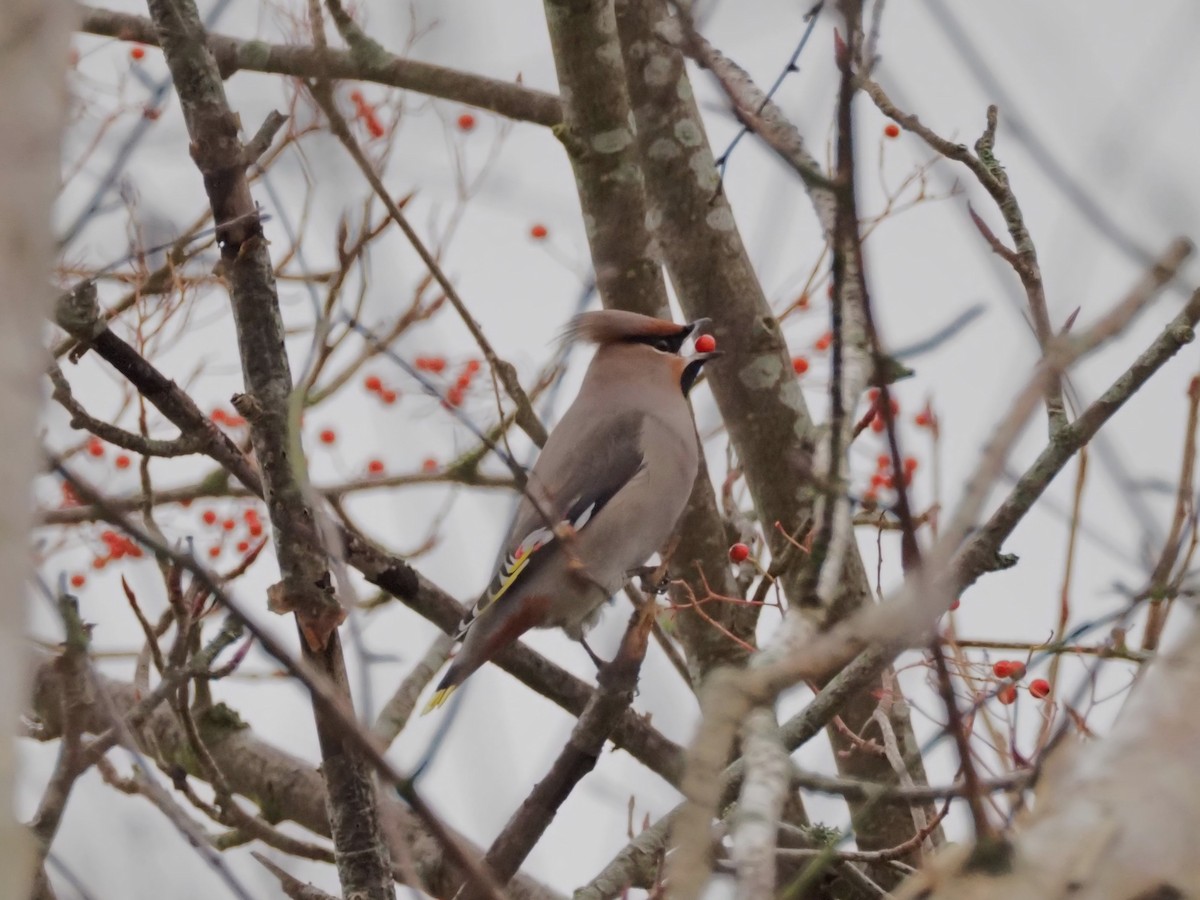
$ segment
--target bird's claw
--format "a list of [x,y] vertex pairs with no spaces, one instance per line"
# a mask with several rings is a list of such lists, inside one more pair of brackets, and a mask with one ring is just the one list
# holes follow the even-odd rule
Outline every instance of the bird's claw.
[[666,593],[669,587],[670,579],[669,574],[663,566],[641,566],[627,573],[630,578],[637,577],[640,581],[642,591],[658,596]]

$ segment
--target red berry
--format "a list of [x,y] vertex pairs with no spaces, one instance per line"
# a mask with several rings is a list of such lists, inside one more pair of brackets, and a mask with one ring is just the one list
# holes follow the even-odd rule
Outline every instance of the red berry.
[[249,543],[244,540],[238,542],[236,546],[236,550],[241,553],[246,553],[249,549]]
[[380,400],[386,405],[391,405],[395,403],[398,397],[397,392],[390,390],[385,390],[380,393]]
[[352,102],[357,106],[362,106],[364,103],[364,96],[360,90],[355,89],[349,95]]
[[243,516],[244,520],[249,524],[259,521],[259,515],[257,509],[250,507],[244,511]]
[[739,542],[732,545],[729,549],[728,553],[730,561],[736,564],[744,562],[750,555],[750,549],[745,543]]
[[804,292],[795,302],[796,308],[803,310],[808,309],[810,305],[810,299],[808,294]]
[[209,557],[214,559],[220,556],[221,552],[221,548],[218,546],[213,546],[209,548],[208,553]]
[[377,475],[384,473],[384,465],[382,461],[378,459],[371,459],[367,465],[367,471],[371,474]]
[[459,407],[463,401],[463,391],[457,387],[453,387],[446,393],[445,404],[451,407]]
[[898,125],[894,123],[888,123],[884,128],[884,134],[889,138],[897,138],[900,134],[900,129]]
[[129,456],[122,453],[121,455],[117,456],[114,462],[117,469],[127,469],[131,464],[131,460]]
[[94,457],[102,457],[105,453],[103,442],[97,437],[93,436],[88,439],[86,447],[88,454]]
[[456,381],[455,388],[461,392],[469,388],[472,379],[470,374],[463,372]]
[[1044,679],[1035,679],[1029,685],[1029,691],[1032,696],[1038,699],[1042,699],[1048,696],[1050,692],[1050,685],[1048,681]]
[[206,510],[202,515],[202,521],[207,525],[212,525],[216,523],[218,517],[215,511],[211,510]]
[[319,434],[319,439],[323,444],[330,445],[334,444],[336,441],[336,434],[334,430],[330,429],[324,429]]
[[548,230],[543,224],[535,224],[530,229],[530,236],[536,240],[544,240],[548,235]]
[[874,506],[878,500],[878,493],[874,486],[873,487],[865,491],[862,496],[862,501],[865,506]]
[[143,59],[145,55],[145,48],[139,45],[135,45],[130,50],[130,57],[135,61],[139,61]]
[[368,131],[373,138],[382,138],[386,133],[386,128],[380,123],[373,110],[367,110],[364,116]]
[[108,560],[106,557],[98,556],[92,560],[92,568],[96,570],[101,570],[106,567]]
[[955,611],[960,607],[961,603],[960,599],[955,599],[951,604],[949,608],[951,611]]
[[249,524],[248,530],[249,534],[254,537],[258,537],[262,535],[263,531],[263,527],[261,523],[256,521]]
[[70,583],[73,588],[82,588],[86,582],[86,576],[81,573],[75,573],[70,578]]
[[233,518],[227,519],[222,522],[222,528],[226,531],[231,532],[236,529],[237,523]]
[[809,367],[809,362],[804,356],[797,356],[792,359],[792,366],[796,375],[802,375],[808,371]]
[[716,350],[716,342],[714,336],[705,334],[698,337],[695,343],[695,348],[698,353],[708,353]]
[[470,113],[462,113],[457,120],[457,124],[460,130],[467,132],[472,131],[476,124],[475,117]]
[[465,366],[465,371],[472,374],[477,373],[481,368],[481,362],[477,359],[470,359]]
[[891,457],[887,454],[880,454],[877,458],[877,470],[886,470],[890,468],[891,462]]
[[375,375],[368,375],[364,380],[364,385],[365,389],[371,392],[380,392],[382,389],[382,382],[379,376]]
[[224,410],[220,408],[215,408],[211,414],[210,418],[215,422],[219,424],[227,423],[227,415]]
[[919,427],[929,427],[931,424],[931,418],[929,414],[923,411],[917,414],[914,418],[914,424]]
[[431,473],[437,471],[438,465],[437,460],[431,457],[423,460],[422,465],[422,469],[424,472]]
[[1010,684],[1002,688],[997,694],[997,698],[1002,704],[1007,705],[1014,703],[1017,698],[1017,691],[1015,685]]
[[880,416],[875,416],[872,421],[870,426],[872,431],[875,433],[880,433],[884,431],[886,426],[885,422]]
[[832,341],[832,335],[830,332],[826,332],[814,344],[815,349],[819,352],[824,352],[830,348]]
[[871,487],[877,489],[885,486],[888,479],[886,476],[877,472],[871,478]]
[[918,460],[913,457],[906,457],[903,461],[903,465],[905,473],[911,473],[918,468]]
[[1023,677],[1025,673],[1025,665],[1019,661],[1007,660],[999,660],[993,666],[993,673],[998,678],[1006,678],[1019,679]]

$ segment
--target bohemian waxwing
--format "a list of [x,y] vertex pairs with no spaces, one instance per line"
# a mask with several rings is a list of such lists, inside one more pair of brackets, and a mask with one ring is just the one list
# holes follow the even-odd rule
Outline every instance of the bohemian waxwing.
[[506,542],[499,570],[462,625],[458,637],[464,641],[424,712],[440,707],[469,675],[532,627],[560,627],[577,640],[598,616],[601,605],[620,588],[629,573],[639,567],[668,540],[687,503],[698,468],[699,447],[687,397],[705,362],[718,354],[715,350],[681,357],[682,344],[708,320],[682,325],[629,312],[610,310],[580,314],[568,329],[568,337],[599,345],[576,398],[549,437],[528,478],[526,489]]

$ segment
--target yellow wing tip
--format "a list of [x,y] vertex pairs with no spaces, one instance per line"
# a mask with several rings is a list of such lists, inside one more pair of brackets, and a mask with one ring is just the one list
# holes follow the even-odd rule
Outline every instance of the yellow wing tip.
[[456,684],[436,691],[424,708],[421,714],[423,716],[428,714],[444,705],[457,688]]

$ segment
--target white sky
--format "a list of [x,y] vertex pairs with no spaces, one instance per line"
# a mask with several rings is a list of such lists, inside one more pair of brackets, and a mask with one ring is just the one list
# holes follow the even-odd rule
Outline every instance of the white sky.
[[[878,77],[897,101],[945,136],[973,144],[994,94],[980,87],[966,63],[977,53],[1005,91],[998,148],[1038,246],[1052,321],[1058,326],[1079,306],[1081,328],[1108,309],[1135,280],[1140,270],[1069,200],[1013,126],[1034,137],[1136,245],[1156,254],[1177,234],[1196,236],[1200,191],[1194,172],[1200,7],[1190,2],[1011,2],[985,5],[929,1],[887,4]],[[884,223],[867,242],[868,277],[882,334],[892,348],[920,341],[974,303],[987,312],[939,352],[912,361],[918,374],[898,388],[906,418],[931,396],[943,422],[941,498],[953,505],[989,430],[1036,357],[1016,278],[988,252],[966,215],[967,198],[999,234],[1003,221],[964,171],[942,161],[930,172],[929,194],[943,194],[957,178],[964,195],[922,204]],[[571,171],[557,141],[543,128],[516,124],[504,136],[495,165],[469,202],[443,262],[499,351],[530,381],[552,352],[551,339],[574,309],[589,267]],[[1150,483],[1174,484],[1182,450],[1186,388],[1198,359],[1189,347],[1120,414],[1106,432],[1129,488],[1093,453],[1083,511],[1092,530],[1081,543],[1071,593],[1076,623],[1119,605],[1114,583],[1140,587],[1169,522],[1171,496]],[[420,787],[449,823],[486,845],[554,759],[573,721],[499,672],[486,667],[473,678],[448,739]],[[92,773],[76,790],[54,850],[101,897],[224,897],[226,889],[148,803],[106,789]],[[363,3],[369,33],[392,50],[411,44],[411,56],[553,91],[554,72],[540,4],[450,1],[397,4]],[[369,367],[406,393],[398,407],[384,411],[355,385],[307,416],[313,476],[321,484],[362,473],[369,456],[402,473],[471,445],[470,437],[384,360]],[[510,502],[502,494],[429,488],[359,498],[349,507],[369,534],[400,552],[423,542],[432,515],[445,511],[440,543],[416,562],[420,570],[461,599],[475,595],[487,579]],[[668,812],[677,792],[622,753],[610,753],[574,793],[527,864],[527,871],[566,893],[590,879],[624,843],[628,800],[635,797],[635,822]],[[793,298],[820,253],[818,230],[800,185],[749,138],[734,154],[725,184],[756,268],[773,302]],[[1067,532],[1061,517],[1036,512],[1004,547],[1023,559],[1016,570],[984,579],[964,597],[957,626],[966,637],[1035,641],[1049,636],[1057,615]],[[456,208],[455,156],[474,174],[504,129],[486,112],[468,136],[453,127],[462,106],[408,94],[387,183],[397,195],[415,190],[410,219],[427,235],[438,235]],[[308,189],[311,203],[304,253],[311,268],[329,264],[338,216],[356,216],[369,190],[335,142],[322,136],[282,160],[271,177],[281,208],[260,188],[275,252],[288,246],[283,224],[298,221]],[[124,176],[157,240],[168,240],[206,207],[174,100],[137,148]],[[766,86],[784,65],[803,29],[804,3],[703,3],[705,35]],[[127,45],[78,36],[81,64],[75,87],[89,102],[72,123],[64,158],[69,170],[107,112],[128,103],[106,141],[130,130],[148,93],[131,72]],[[241,382],[226,299],[213,292],[197,304],[186,339],[159,360],[206,408],[225,403]],[[310,709],[298,689],[279,681],[231,680],[217,689],[262,736],[317,761]],[[778,96],[820,157],[829,138],[835,84],[828,15]],[[880,176],[893,187],[932,155],[913,137],[884,142],[882,117],[860,96],[856,104],[864,216],[881,210]],[[367,645],[395,661],[371,667],[375,711],[436,632],[396,605],[368,620]],[[393,233],[372,252],[365,318],[380,318],[404,304],[423,273],[414,256]],[[1181,292],[1159,301],[1126,336],[1081,367],[1072,381],[1085,401],[1101,392],[1178,309]],[[659,654],[647,662],[636,707],[676,741],[688,739],[697,705]],[[126,650],[141,640],[111,570],[90,579],[81,601],[99,650]],[[401,355],[444,354],[456,362],[473,354],[466,331],[448,309],[397,344]],[[227,83],[231,101],[249,130],[287,101],[279,78],[242,73]],[[69,259],[105,263],[128,250],[126,215],[119,208],[97,219],[69,249]],[[217,31],[277,40],[289,26],[276,7],[242,2],[224,13]],[[67,373],[88,408],[101,417],[116,411],[119,382],[92,358]],[[718,153],[736,130],[706,74],[692,72]],[[593,677],[586,655],[558,634],[538,633],[528,642],[584,678]],[[89,196],[106,157],[103,150],[65,189],[59,215],[65,226]],[[785,328],[794,352],[812,355],[812,343],[827,327],[823,301]],[[918,509],[933,497],[928,435],[908,426],[903,445],[923,462],[914,489]],[[53,763],[53,748],[26,747],[25,813],[30,812]],[[438,721],[432,716],[411,726],[393,748],[400,766],[419,759]],[[240,878],[263,898],[276,894],[271,880],[241,849],[227,856]],[[199,513],[221,504],[164,512],[163,524],[208,546]],[[265,557],[236,589],[245,606],[259,609],[274,563]],[[289,324],[311,323],[311,300],[294,282],[280,289]],[[90,554],[75,540],[46,560],[47,576],[84,567]],[[123,570],[150,610],[162,606],[154,567]],[[121,492],[137,490],[136,476],[89,463],[81,471]],[[951,6],[974,48],[947,39],[931,10]],[[163,484],[193,481],[206,467],[193,460],[161,464]],[[806,801],[813,819],[844,825],[844,807],[820,796]],[[333,869],[287,860],[289,871],[336,891]],[[612,647],[627,616],[619,602],[602,623],[596,647]],[[1014,470],[1033,459],[1045,440],[1039,419],[1024,438]],[[803,765],[831,770],[828,747],[816,740],[796,757]],[[826,367],[817,358],[804,382],[819,415]],[[907,683],[919,710],[940,712],[917,672]],[[46,416],[51,441],[64,446],[74,439],[57,409]],[[42,605],[34,606],[33,634],[55,640],[56,625]],[[854,461],[868,476],[879,446],[873,437],[854,449]],[[1016,706],[1027,738],[1041,708],[1024,693]],[[396,91],[361,86],[390,122]],[[1061,509],[1071,504],[1074,466],[1049,491]],[[154,81],[166,75],[160,53],[152,48],[139,68]],[[949,779],[954,761],[943,752],[929,765],[935,782]],[[702,431],[718,419],[704,392],[695,404]],[[884,588],[896,582],[896,551],[885,542]],[[1103,684],[1115,690],[1128,679],[1129,668],[1114,662]],[[331,452],[313,437],[323,427],[337,428],[341,439]],[[467,409],[487,422],[488,400],[481,390]],[[551,238],[540,245],[527,237],[532,223],[545,223]],[[723,469],[724,440],[709,445],[710,465]],[[261,617],[292,641],[292,625],[264,612]],[[307,358],[304,339],[291,345],[294,370]],[[868,567],[875,565],[874,537],[863,535]],[[272,668],[256,650],[246,671]],[[107,670],[129,678],[131,664],[115,661]],[[913,715],[922,736],[931,732],[921,711]],[[964,821],[951,819],[951,835],[964,836]]]

